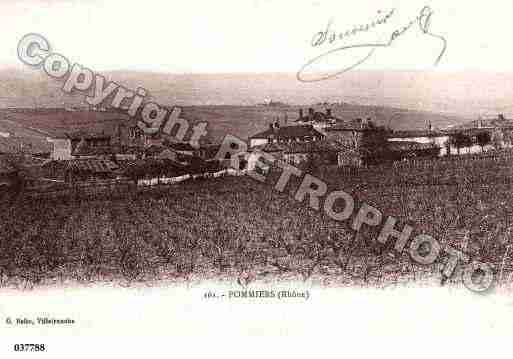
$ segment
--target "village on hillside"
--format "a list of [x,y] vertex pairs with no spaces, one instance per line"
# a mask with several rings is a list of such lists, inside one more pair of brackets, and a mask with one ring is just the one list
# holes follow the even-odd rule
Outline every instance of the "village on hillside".
[[[513,121],[500,114],[495,118],[478,120],[461,126],[437,130],[428,122],[423,130],[400,131],[377,125],[372,118],[364,116],[360,118],[337,118],[328,105],[321,109],[301,108],[294,119],[275,117],[269,120],[268,127],[248,137],[248,151],[244,154],[239,168],[231,168],[229,158],[216,159],[221,144],[201,142],[199,147],[194,147],[186,142],[178,142],[163,135],[146,135],[120,112],[92,109],[49,109],[45,110],[21,109],[14,110],[18,118],[30,120],[38,117],[59,118],[63,126],[49,133],[27,125],[19,132],[17,127],[11,132],[0,132],[0,185],[4,193],[65,191],[72,186],[80,185],[85,188],[108,184],[112,186],[129,183],[138,186],[172,183],[200,177],[239,176],[258,169],[256,165],[261,153],[268,153],[283,161],[297,166],[336,167],[350,169],[428,159],[435,161],[443,157],[494,152],[512,147],[513,131]],[[65,125],[67,118],[91,119],[110,126],[89,126],[70,131]]]
[[[326,104],[293,108],[267,104],[246,109],[235,107],[231,115],[245,111],[260,112],[260,120],[246,127],[246,137],[227,134],[242,139],[246,145],[227,153],[226,142],[203,139],[197,147],[164,134],[147,135],[120,111],[85,109],[7,109],[0,113],[0,200],[6,210],[2,212],[6,240],[1,242],[0,263],[5,285],[28,287],[51,281],[142,281],[163,279],[176,280],[230,278],[242,284],[272,278],[325,281],[342,285],[387,285],[401,281],[437,280],[443,285],[458,285],[460,276],[440,276],[440,267],[412,264],[408,251],[394,252],[389,244],[377,241],[377,227],[348,228],[349,222],[324,215],[312,207],[313,192],[306,205],[298,204],[298,194],[306,178],[315,179],[333,193],[348,193],[360,210],[368,203],[386,216],[398,218],[397,230],[411,225],[415,234],[430,233],[442,244],[496,266],[503,266],[508,282],[512,278],[510,226],[511,207],[512,141],[513,121],[502,115],[446,128],[436,128],[427,120],[423,129],[401,130],[388,128],[376,113],[361,111],[361,116],[346,116],[342,106]],[[281,192],[276,186],[286,169],[295,168],[300,176],[291,176]],[[222,123],[220,108],[202,108],[196,113],[209,113]],[[341,213],[345,200],[330,204]]]

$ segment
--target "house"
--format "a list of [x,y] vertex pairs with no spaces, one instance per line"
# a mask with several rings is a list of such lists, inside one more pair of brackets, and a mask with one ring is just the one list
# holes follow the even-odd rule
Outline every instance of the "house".
[[[189,171],[192,173],[199,173],[203,170],[208,173],[211,169],[218,169],[220,165],[220,161],[215,158],[220,145],[204,146],[197,149],[187,143],[173,143],[159,146],[154,145],[145,149],[144,154],[145,152],[144,161],[160,161],[163,163],[171,163],[182,167],[185,171]],[[226,167],[230,166],[230,160],[227,160]]]
[[268,129],[254,135],[249,138],[250,142],[250,147],[253,147],[270,143],[282,143],[305,142],[318,141],[324,139],[325,135],[317,130],[311,125],[305,125],[281,126],[277,123],[271,124]]
[[365,135],[377,131],[377,127],[373,126],[370,119],[365,120],[359,119],[344,121],[334,118],[328,109],[326,113],[316,112],[310,109],[308,115],[304,116],[300,110],[300,120],[313,122],[335,119],[335,124],[327,126],[323,129],[323,133],[315,128],[312,124],[293,126],[279,127],[273,126],[268,130],[250,137],[250,154],[248,158],[248,169],[254,169],[259,158],[258,152],[270,153],[275,158],[294,165],[298,165],[312,159],[321,165],[334,165],[352,167],[358,167],[362,165],[364,156],[361,147]]
[[371,118],[357,118],[349,120],[338,120],[335,125],[325,128],[324,131],[326,135],[326,139],[356,149],[360,147],[364,135],[381,129],[374,124]]
[[102,131],[101,133],[95,133],[82,131],[71,134],[68,134],[67,137],[70,140],[72,152],[76,149],[79,144],[85,144],[89,148],[99,148],[103,147],[103,148],[107,147],[111,145],[111,140],[112,136]]
[[484,119],[480,118],[476,121],[470,122],[460,127],[459,130],[463,129],[466,130],[484,130],[488,132],[492,141],[493,146],[506,147],[513,147],[513,119],[507,118],[501,113],[496,116],[498,117]]
[[319,124],[324,123],[333,125],[341,119],[339,119],[332,115],[332,111],[331,108],[327,108],[324,113],[320,111],[316,111],[312,108],[309,108],[307,114],[304,113],[303,109],[299,109],[299,117],[294,121],[303,124]]
[[111,146],[102,146],[90,147],[89,144],[85,142],[80,142],[72,152],[72,157],[75,159],[111,159],[115,157],[117,150]]
[[359,148],[362,140],[363,134],[366,130],[362,127],[360,122],[356,123],[339,123],[336,125],[326,129],[326,136],[327,140],[341,144],[347,147],[355,149]]
[[272,154],[274,158],[279,159],[292,164],[299,164],[307,160],[310,155],[318,152],[320,147],[313,144],[320,142],[325,139],[325,135],[316,129],[310,124],[286,126],[280,126],[279,123],[271,123],[268,129],[250,137],[250,148],[249,153],[245,158],[248,170],[254,170],[262,152]]
[[[451,154],[478,153],[493,145],[498,145],[502,147],[507,147],[511,145],[511,139],[513,136],[508,135],[513,129],[505,126],[504,128],[498,127],[478,126],[480,127],[461,127],[435,131],[414,130],[406,131],[394,131],[387,140],[392,143],[407,142],[415,142],[421,144],[432,144],[440,148],[439,156],[444,156]],[[490,140],[486,144],[480,143],[480,139],[483,135]]]
[[513,119],[507,118],[504,114],[500,113],[495,117],[485,118],[480,117],[476,120],[468,122],[458,127],[461,128],[497,128],[495,127],[504,128],[513,128]]
[[113,152],[110,148],[111,142],[111,135],[104,133],[90,133],[82,131],[71,134],[65,134],[64,136],[55,138],[48,138],[47,141],[53,143],[53,150],[51,156],[51,160],[72,160],[75,156],[84,157],[94,157],[98,155],[105,155],[105,152]]
[[50,158],[54,160],[93,159],[126,160],[139,158],[142,156],[143,148],[138,142],[130,141],[126,132],[127,128],[123,126],[117,126],[117,137],[114,130],[112,135],[104,132],[96,133],[83,131],[70,134],[64,134],[63,136],[55,138],[47,138],[47,141],[53,143],[53,148]]
[[[442,130],[434,130],[430,127],[426,130],[393,131],[389,139],[390,142],[414,142],[426,144],[431,143],[441,148],[439,156],[444,156],[449,154],[468,153],[477,153],[493,146],[510,147],[513,145],[513,120],[507,118],[501,113],[497,117],[484,119],[480,118],[476,120],[468,122],[456,127],[452,127]],[[487,143],[482,139],[489,139],[489,143]]]
[[65,181],[68,182],[82,181],[94,179],[106,179],[115,177],[115,172],[119,167],[113,162],[108,160],[94,159],[80,159],[76,160],[71,160],[66,162],[64,171]]
[[329,107],[324,112],[316,111],[312,108],[309,108],[307,114],[304,114],[303,109],[299,109],[299,117],[295,121],[296,123],[301,124],[308,124],[313,126],[317,130],[325,135],[326,135],[325,130],[335,125],[342,120],[332,115],[332,111]]
[[[419,156],[422,152],[426,153],[430,153],[429,146],[436,147],[439,149],[438,154],[440,156],[447,154],[447,147],[451,135],[448,131],[426,130],[406,130],[398,131],[396,130],[391,133],[388,139],[388,141],[396,152],[403,150],[411,152],[414,150],[415,144],[418,144],[417,148],[420,152],[416,151]],[[423,144],[425,146],[424,150],[420,150]],[[402,147],[401,143],[405,143]]]
[[337,164],[338,153],[343,148],[337,144],[322,140],[308,142],[293,142],[271,143],[256,146],[252,148],[247,156],[247,169],[254,170],[258,161],[262,161],[261,153],[267,153],[273,156],[273,158],[295,166],[299,166],[311,159],[315,161],[317,165],[324,165]]
[[50,158],[53,160],[69,160],[73,158],[72,155],[71,141],[67,138],[47,138],[47,141],[53,144],[53,147]]
[[44,163],[41,167],[42,178],[60,181],[70,182],[85,181],[97,179],[105,179],[114,178],[117,174],[119,167],[117,164],[109,160],[97,159],[73,159],[69,160],[57,160]]

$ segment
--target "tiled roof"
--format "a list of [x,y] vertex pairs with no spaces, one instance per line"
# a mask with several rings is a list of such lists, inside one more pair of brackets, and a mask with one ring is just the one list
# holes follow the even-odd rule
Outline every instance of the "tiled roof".
[[72,133],[66,135],[69,139],[73,140],[90,139],[110,139],[112,136],[103,132],[97,133],[90,132],[86,131],[80,131]]
[[316,130],[310,125],[297,125],[293,126],[283,126],[278,128],[270,129],[270,128],[265,131],[256,134],[250,137],[252,139],[258,138],[259,139],[266,139],[272,136],[279,138],[291,138],[311,136],[324,136],[320,132]]
[[285,153],[300,153],[321,152],[336,152],[346,150],[346,147],[340,144],[335,142],[323,141],[316,141],[312,142],[308,142],[304,143],[298,142],[286,144]]
[[121,161],[120,164],[122,168],[137,167],[145,168],[150,167],[171,167],[182,168],[185,166],[179,162],[170,159],[164,158],[148,158],[144,159],[134,160]]
[[67,162],[67,170],[75,172],[82,172],[103,173],[110,172],[119,168],[116,164],[108,160],[104,160],[89,159],[85,160],[71,160]]
[[303,142],[281,143],[269,143],[253,147],[252,150],[260,151],[270,153],[277,152],[281,152],[289,154],[292,153],[302,153],[325,152],[334,152],[346,150],[347,146],[334,142],[324,141],[312,141],[310,142]]
[[124,171],[139,171],[142,173],[146,173],[150,174],[153,172],[160,173],[165,172],[175,175],[193,173],[210,172],[219,170],[217,161],[205,161],[197,157],[189,157],[193,159],[190,163],[185,164],[169,159],[159,159],[151,158],[143,160],[129,161],[122,161],[120,164]]
[[102,146],[92,147],[85,144],[80,143],[75,149],[72,153],[72,155],[79,156],[90,156],[111,155],[117,153],[116,149],[111,146]]

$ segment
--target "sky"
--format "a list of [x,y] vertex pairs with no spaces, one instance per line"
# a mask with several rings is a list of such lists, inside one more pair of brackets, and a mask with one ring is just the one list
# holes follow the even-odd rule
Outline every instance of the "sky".
[[[23,67],[16,55],[17,42],[27,33],[39,33],[49,40],[53,51],[60,53],[72,61],[99,71],[123,69],[179,73],[265,72],[296,72],[311,59],[336,47],[387,41],[394,30],[401,28],[417,16],[422,8],[427,5],[432,9],[430,31],[446,38],[447,47],[438,66],[433,65],[443,46],[440,40],[422,33],[416,24],[395,40],[391,47],[377,49],[359,68],[380,70],[393,69],[448,71],[474,70],[508,72],[513,70],[513,62],[509,26],[513,13],[513,2],[509,0],[498,0],[483,2],[437,0],[429,1],[407,0],[359,1],[305,0],[222,0],[212,1],[188,0],[184,1],[162,0],[129,1],[123,0],[26,0],[19,1],[1,0],[0,7],[3,29],[0,33],[0,68]],[[326,29],[328,22],[337,34],[368,23],[391,10],[395,11],[387,23],[378,26],[365,33],[358,33],[345,39],[315,47],[311,43],[315,34]],[[318,71],[344,68],[361,58],[364,50],[358,51],[341,51],[315,63],[312,70]]]

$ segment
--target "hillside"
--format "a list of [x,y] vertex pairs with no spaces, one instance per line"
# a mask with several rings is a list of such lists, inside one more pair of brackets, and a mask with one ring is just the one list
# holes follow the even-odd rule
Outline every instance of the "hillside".
[[225,134],[229,133],[245,139],[254,134],[267,128],[278,116],[283,125],[284,117],[288,118],[287,124],[292,124],[298,117],[299,108],[306,109],[311,106],[317,111],[324,111],[330,107],[334,116],[343,120],[349,120],[357,118],[372,118],[377,124],[386,125],[398,130],[415,129],[426,129],[426,125],[429,120],[435,128],[444,128],[450,125],[461,123],[464,119],[454,116],[380,106],[370,106],[342,103],[307,106],[283,106],[279,107],[259,106],[200,106],[184,108],[185,117],[197,120],[209,121],[212,137],[216,140],[221,139]]
[[[370,117],[380,124],[388,125],[395,129],[424,129],[429,120],[435,128],[443,128],[475,119],[472,104],[465,107],[467,111],[459,111],[461,99],[455,96],[454,101],[444,100],[445,104],[433,97],[438,93],[431,88],[419,90],[425,80],[431,87],[433,80],[425,74],[394,72],[352,72],[341,81],[330,81],[312,84],[298,83],[292,74],[185,74],[179,75],[130,71],[117,71],[104,74],[107,78],[133,89],[144,86],[150,93],[151,99],[165,106],[179,105],[184,108],[183,117],[193,121],[205,121],[209,123],[211,141],[218,142],[228,133],[245,138],[264,129],[278,116],[283,120],[286,115],[290,122],[297,118],[299,108],[313,107],[321,112],[330,107],[335,116],[344,119],[353,119],[359,117]],[[86,128],[110,131],[123,116],[115,115],[44,110],[50,108],[85,107],[84,95],[79,93],[71,96],[61,91],[62,83],[49,78],[38,70],[11,70],[0,72],[0,109],[14,108],[39,109],[21,113],[3,110],[0,114],[0,133],[13,133],[28,137],[43,137]],[[274,106],[258,105],[269,100],[273,100]],[[452,101],[456,107],[451,110]]]
[[[129,119],[125,114],[113,112],[67,111],[63,109],[26,109],[22,111],[0,110],[0,132],[22,137],[33,138],[42,138],[60,136],[66,133],[83,130],[112,133],[119,123],[133,125],[134,121]],[[244,139],[266,128],[279,117],[282,125],[286,116],[290,125],[298,116],[300,106],[188,106],[183,108],[183,117],[193,123],[200,121],[208,122],[209,142],[220,142],[227,133]],[[416,111],[374,106],[368,106],[341,103],[311,106],[322,112],[331,107],[333,115],[339,118],[348,120],[360,117],[366,118],[370,117],[380,124],[389,125],[395,129],[425,129],[427,121],[431,121],[435,128],[444,128],[451,124],[463,122],[459,117]],[[302,107],[306,113],[307,106]]]

